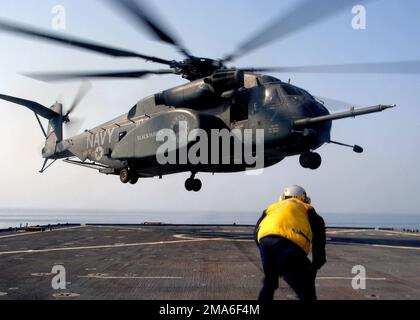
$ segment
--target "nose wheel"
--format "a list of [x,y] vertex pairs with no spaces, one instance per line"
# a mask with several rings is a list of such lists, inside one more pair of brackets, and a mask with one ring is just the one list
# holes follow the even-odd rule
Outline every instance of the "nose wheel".
[[311,152],[305,152],[300,155],[299,161],[302,167],[305,168],[313,170],[315,170],[319,168],[321,166],[322,160],[321,156],[317,153]]
[[195,178],[195,174],[191,174],[193,175],[185,181],[185,187],[187,191],[192,191],[196,192],[200,191],[202,187],[202,183],[201,180]]

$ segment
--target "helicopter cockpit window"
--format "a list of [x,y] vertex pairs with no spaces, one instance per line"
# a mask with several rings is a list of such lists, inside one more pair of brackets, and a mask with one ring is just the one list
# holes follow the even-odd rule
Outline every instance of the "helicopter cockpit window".
[[264,105],[266,106],[278,104],[281,101],[279,92],[277,86],[268,86],[265,88],[265,92]]
[[284,92],[285,95],[292,96],[305,96],[305,92],[302,90],[301,90],[298,88],[288,84],[282,84],[282,88]]
[[128,114],[128,119],[130,119],[134,117],[136,115],[137,105],[135,105],[135,106],[131,108]]
[[274,77],[266,75],[263,75],[258,77],[258,82],[261,84],[275,84],[281,83],[281,80],[278,79]]

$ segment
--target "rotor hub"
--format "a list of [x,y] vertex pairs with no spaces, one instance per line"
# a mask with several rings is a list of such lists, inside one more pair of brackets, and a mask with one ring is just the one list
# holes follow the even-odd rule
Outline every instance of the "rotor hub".
[[219,60],[215,60],[207,58],[191,57],[180,62],[176,62],[171,66],[175,71],[176,74],[182,75],[182,77],[190,81],[192,81],[206,77],[210,76],[216,71],[225,68],[224,64]]

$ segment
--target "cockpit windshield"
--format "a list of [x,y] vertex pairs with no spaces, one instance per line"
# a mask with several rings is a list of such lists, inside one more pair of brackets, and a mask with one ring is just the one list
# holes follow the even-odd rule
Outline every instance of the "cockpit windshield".
[[305,94],[306,93],[302,90],[294,86],[287,84],[282,84],[281,87],[283,91],[286,96],[304,96]]
[[268,83],[264,85],[263,104],[264,106],[269,108],[272,107],[276,107],[276,108],[280,105],[285,103],[291,99],[296,100],[303,101],[307,99],[312,100],[315,98],[306,91],[290,84],[281,82],[276,82],[274,83]]
[[304,90],[289,84],[283,83],[282,82],[281,87],[285,96],[305,97],[309,98],[313,98],[308,92]]
[[281,92],[279,92],[279,85],[268,85],[270,86],[266,86],[265,90],[264,101],[264,105],[268,106],[277,104],[281,102],[281,97],[280,99]]

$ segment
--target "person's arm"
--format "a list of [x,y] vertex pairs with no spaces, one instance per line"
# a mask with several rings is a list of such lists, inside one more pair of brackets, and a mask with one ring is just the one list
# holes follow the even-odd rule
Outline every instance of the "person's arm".
[[258,239],[258,233],[260,224],[265,217],[266,215],[266,210],[264,210],[263,213],[257,222],[257,223],[254,229],[254,240],[257,245],[258,246],[259,246]]
[[326,232],[325,223],[322,217],[318,215],[314,208],[308,212],[308,215],[313,235],[312,248],[312,253],[313,259],[312,263],[315,270],[319,270],[326,262],[326,253],[325,249],[326,243]]

